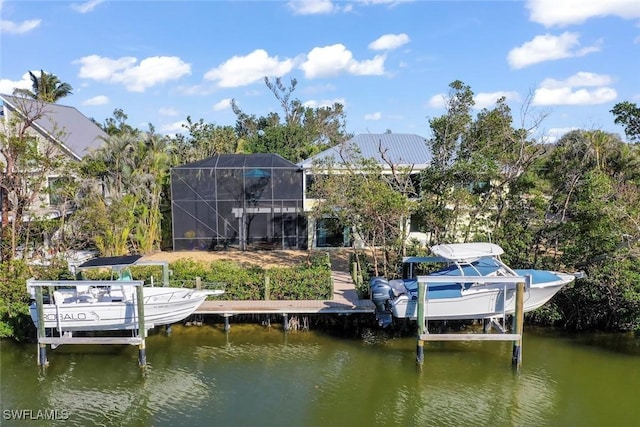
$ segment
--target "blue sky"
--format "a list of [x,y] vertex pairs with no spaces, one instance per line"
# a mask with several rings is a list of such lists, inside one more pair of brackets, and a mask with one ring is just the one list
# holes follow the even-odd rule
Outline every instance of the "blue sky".
[[428,118],[444,114],[443,101],[453,80],[461,80],[474,90],[477,109],[490,108],[498,97],[506,96],[517,125],[533,126],[541,116],[545,118],[536,128],[536,135],[549,141],[574,128],[599,129],[623,134],[622,127],[614,124],[610,109],[620,101],[640,102],[640,0],[418,1],[402,0],[214,1],[22,1],[0,0],[0,93],[11,93],[14,87],[30,87],[27,71],[44,70],[73,85],[73,94],[58,103],[73,106],[101,123],[118,107],[129,116],[128,123],[146,130],[151,122],[159,133],[174,134],[188,116],[220,125],[235,125],[235,116],[228,105],[232,97],[245,112],[259,116],[282,111],[272,93],[265,87],[263,76],[298,79],[294,97],[311,107],[340,102],[345,106],[348,133],[415,133],[429,138]]

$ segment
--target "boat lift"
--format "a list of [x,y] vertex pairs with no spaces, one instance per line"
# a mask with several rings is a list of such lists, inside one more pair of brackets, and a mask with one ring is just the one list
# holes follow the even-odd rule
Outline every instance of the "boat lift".
[[51,345],[52,349],[64,344],[113,344],[138,345],[139,351],[138,360],[140,367],[146,367],[146,351],[145,338],[147,333],[144,316],[144,298],[143,289],[144,281],[137,280],[127,282],[127,286],[136,286],[135,312],[137,316],[137,327],[134,331],[135,335],[131,337],[73,337],[71,333],[66,333],[58,326],[59,336],[47,336],[45,325],[43,288],[49,288],[49,299],[53,294],[53,289],[57,286],[77,286],[99,285],[104,282],[112,285],[113,281],[41,281],[29,279],[26,286],[33,290],[38,315],[37,328],[38,350],[38,364],[42,367],[48,366],[46,351],[47,345]]
[[[162,266],[161,286],[169,286],[170,271],[168,267],[168,262],[160,261],[140,261],[142,255],[131,255],[129,256],[103,257],[94,258],[72,268],[72,273],[77,274],[85,270],[107,268],[111,269],[111,281],[79,280],[51,281],[27,280],[27,286],[35,301],[38,314],[37,334],[38,340],[38,366],[47,366],[46,346],[50,344],[52,349],[64,344],[105,344],[138,345],[139,351],[138,363],[143,368],[146,364],[146,350],[145,339],[147,332],[144,321],[144,299],[143,292],[144,280],[132,280],[130,269],[133,266]],[[106,285],[113,285],[116,280],[119,284],[125,279],[127,286],[136,286],[135,311],[138,323],[133,336],[129,337],[120,336],[116,337],[109,336],[103,337],[73,337],[70,331],[63,331],[60,325],[58,325],[58,336],[47,336],[44,320],[44,303],[43,288],[47,288],[49,298],[53,297],[55,287],[74,287],[78,289],[82,287]],[[155,285],[151,277],[151,286]]]
[[[469,341],[473,340],[494,341],[513,341],[512,365],[519,370],[522,362],[522,343],[524,316],[524,294],[531,284],[531,276],[464,276],[464,282],[485,283],[493,284],[500,283],[504,286],[503,298],[506,298],[507,285],[515,285],[516,292],[515,311],[513,318],[512,333],[505,333],[504,328],[499,328],[502,333],[492,334],[429,334],[428,329],[428,283],[460,283],[462,277],[426,276],[417,276],[418,283],[417,318],[418,329],[417,350],[417,363],[421,365],[424,361],[424,341]],[[503,312],[503,327],[506,313]]]

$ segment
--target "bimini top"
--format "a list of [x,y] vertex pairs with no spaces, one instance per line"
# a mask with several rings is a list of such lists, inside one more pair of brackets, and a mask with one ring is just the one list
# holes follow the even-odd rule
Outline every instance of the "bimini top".
[[495,244],[483,242],[478,243],[468,243],[446,244],[435,245],[430,248],[435,255],[450,261],[459,262],[472,262],[481,258],[498,256],[504,253],[504,250],[499,246]]

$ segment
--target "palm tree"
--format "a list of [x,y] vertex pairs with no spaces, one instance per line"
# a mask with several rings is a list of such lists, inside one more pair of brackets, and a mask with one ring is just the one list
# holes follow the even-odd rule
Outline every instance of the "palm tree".
[[21,95],[46,102],[54,103],[66,96],[72,94],[72,86],[67,83],[61,82],[57,75],[45,73],[42,69],[40,72],[40,76],[38,78],[33,72],[28,72],[32,81],[32,90],[26,89],[15,89],[13,93],[15,95]]

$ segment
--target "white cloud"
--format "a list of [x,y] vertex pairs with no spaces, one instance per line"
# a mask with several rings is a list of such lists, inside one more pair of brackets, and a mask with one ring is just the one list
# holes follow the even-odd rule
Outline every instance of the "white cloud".
[[107,58],[94,55],[90,55],[75,61],[81,65],[79,77],[105,82],[122,84],[131,92],[143,92],[150,87],[180,78],[191,73],[191,66],[177,57],[160,57],[160,56],[145,58],[136,66],[137,59],[133,57],[124,57],[116,59]]
[[170,107],[163,107],[158,110],[158,113],[163,116],[176,116],[179,114],[178,110],[175,109]]
[[373,113],[365,114],[364,119],[366,121],[376,121],[381,119],[382,117],[382,113],[380,112],[375,112]]
[[526,6],[530,13],[530,20],[548,27],[555,26],[565,26],[573,24],[580,24],[591,18],[609,16],[616,16],[625,19],[635,19],[640,18],[640,3],[636,0],[528,0]]
[[213,109],[215,111],[221,111],[230,108],[231,98],[225,98],[214,104]]
[[415,0],[365,0],[345,1],[323,0],[291,0],[286,3],[294,15],[312,15],[338,13],[347,13],[352,11],[355,5],[365,6],[386,5],[390,7],[394,7],[399,4],[413,1]]
[[508,53],[507,60],[511,68],[518,69],[526,67],[537,63],[564,58],[583,56],[593,52],[599,51],[600,47],[596,45],[580,48],[579,33],[565,32],[559,36],[548,34],[536,36],[530,41],[525,43],[521,46],[513,49]]
[[574,90],[570,87],[554,89],[542,88],[536,90],[534,96],[533,105],[595,105],[610,102],[616,99],[617,93],[614,89],[606,87],[589,90],[590,89],[582,89]]
[[443,93],[438,93],[440,94],[433,95],[429,100],[427,104],[429,107],[434,108],[443,108],[446,106],[447,102],[447,95]]
[[333,98],[335,99],[313,100],[309,100],[303,103],[303,106],[313,108],[332,107],[335,103],[339,103],[344,107],[346,106],[346,102],[345,98]]
[[513,91],[496,91],[498,92],[484,93],[479,93],[474,96],[475,103],[474,108],[480,109],[485,108],[491,107],[495,105],[498,98],[504,97],[508,101],[519,101],[520,97],[518,93]]
[[179,121],[162,125],[159,130],[166,135],[169,134],[181,133],[186,132],[186,129],[182,126],[184,125],[188,125],[188,123],[184,120],[180,121]]
[[75,3],[71,5],[71,8],[76,11],[83,14],[86,13],[93,11],[98,5],[104,2],[104,0],[92,0],[82,3]]
[[324,77],[332,77],[344,73],[356,75],[380,75],[384,74],[384,62],[386,58],[384,55],[377,55],[373,59],[369,60],[358,61],[353,58],[353,54],[341,44],[334,44],[336,45],[321,47],[315,47],[307,54],[306,61],[299,66],[304,72],[306,77],[310,79]]
[[386,34],[380,37],[368,45],[369,49],[376,50],[392,50],[407,44],[410,40],[409,36],[404,33],[399,34]]
[[570,77],[565,80],[546,79],[541,83],[540,87],[535,90],[533,100],[533,105],[593,105],[611,102],[617,98],[617,93],[615,89],[606,86],[612,82],[609,76],[585,72],[579,72]]
[[95,106],[104,105],[109,103],[109,99],[108,97],[103,95],[99,95],[86,100],[82,103],[82,105],[87,106]]
[[542,137],[542,141],[545,143],[554,143],[558,141],[561,137],[570,132],[578,128],[568,127],[570,128],[553,128],[548,130]]
[[595,86],[602,86],[612,84],[611,76],[587,72],[579,72],[564,80],[559,80],[548,78],[542,81],[540,86],[545,88],[554,89],[566,87]]
[[219,66],[208,71],[205,75],[205,79],[216,81],[219,87],[237,87],[247,85],[262,79],[266,76],[276,76],[280,77],[292,70],[295,62],[291,59],[286,59],[281,61],[276,57],[269,57],[268,53],[262,49],[258,49],[245,56],[235,56],[225,62]]
[[180,85],[175,87],[176,92],[183,95],[190,96],[207,96],[216,91],[216,89],[213,85],[209,83],[199,84],[186,86]]
[[23,34],[28,32],[36,28],[40,25],[41,21],[40,19],[34,19],[32,20],[26,20],[22,22],[18,23],[12,21],[6,20],[0,20],[0,33],[17,34]]
[[6,94],[11,95],[16,88],[23,89],[27,89],[32,90],[32,83],[29,73],[24,73],[22,79],[18,81],[14,81],[7,79],[0,79],[0,94]]
[[330,0],[292,0],[288,2],[288,6],[294,14],[299,15],[304,15],[327,14],[335,12],[340,9]]

